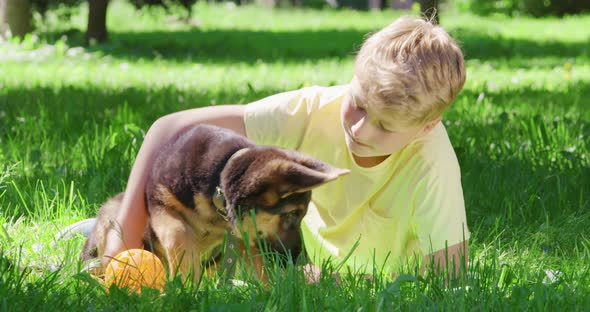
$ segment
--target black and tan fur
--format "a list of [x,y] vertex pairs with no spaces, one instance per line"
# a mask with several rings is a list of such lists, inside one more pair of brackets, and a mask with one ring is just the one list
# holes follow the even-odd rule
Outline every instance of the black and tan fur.
[[[311,197],[311,190],[348,172],[328,165],[311,157],[295,152],[268,146],[259,146],[247,139],[231,131],[207,125],[200,125],[191,128],[161,150],[150,173],[146,187],[146,196],[149,219],[144,238],[144,246],[152,246],[155,253],[166,262],[171,273],[180,273],[185,277],[191,275],[197,280],[203,269],[202,264],[209,260],[212,250],[221,244],[227,230],[243,241],[247,233],[249,247],[256,249],[255,236],[260,238],[277,251],[288,251],[296,257],[301,251],[300,225]],[[98,222],[83,248],[82,259],[88,259],[103,256],[107,231],[118,230],[114,223],[123,194],[121,193],[105,203],[98,212]],[[221,190],[226,204],[221,207],[214,201],[216,190]],[[260,260],[254,261],[257,274],[261,275]]]

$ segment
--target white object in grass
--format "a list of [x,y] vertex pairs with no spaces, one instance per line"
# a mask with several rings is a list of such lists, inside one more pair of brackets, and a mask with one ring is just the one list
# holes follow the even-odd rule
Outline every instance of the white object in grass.
[[561,277],[563,273],[557,270],[546,269],[545,271],[544,271],[546,275],[543,280],[543,283],[547,285],[552,284],[558,281],[560,277]]
[[232,286],[237,287],[245,287],[250,285],[246,282],[241,280],[235,279],[231,279],[231,282]]
[[96,218],[92,218],[88,219],[84,219],[68,226],[60,231],[55,237],[55,242],[66,240],[71,238],[78,234],[88,237],[96,224],[97,220]]

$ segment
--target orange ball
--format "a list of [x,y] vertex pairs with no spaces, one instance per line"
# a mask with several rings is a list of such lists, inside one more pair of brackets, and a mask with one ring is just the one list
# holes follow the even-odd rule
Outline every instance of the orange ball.
[[165,271],[162,263],[158,257],[151,252],[141,249],[131,249],[120,253],[111,260],[108,265],[105,272],[105,285],[108,289],[113,283],[121,288],[126,287],[140,294],[142,286],[156,289],[163,290],[166,281],[165,276]]

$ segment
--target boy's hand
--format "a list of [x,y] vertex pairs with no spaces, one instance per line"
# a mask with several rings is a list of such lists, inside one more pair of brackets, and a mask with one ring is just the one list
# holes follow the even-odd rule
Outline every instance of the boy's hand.
[[303,268],[305,280],[307,284],[314,284],[319,282],[320,281],[321,273],[321,269],[311,264],[307,264],[303,266]]
[[[123,251],[130,249],[138,249],[142,248],[143,243],[141,237],[132,242],[130,239],[124,240],[122,239],[122,235],[119,231],[111,230],[107,234],[106,241],[103,258],[102,256],[101,261],[106,267],[111,260],[113,258]],[[131,235],[126,236],[131,238]]]
[[114,231],[108,231],[106,239],[106,243],[103,257],[101,259],[102,263],[106,266],[110,261],[114,257],[118,254],[122,252],[126,249],[120,236]]
[[[311,264],[306,264],[303,268],[306,283],[311,285],[312,284],[318,283],[320,281],[322,272],[321,269]],[[341,285],[341,281],[340,276],[338,273],[334,273],[333,276],[335,280],[337,285]]]

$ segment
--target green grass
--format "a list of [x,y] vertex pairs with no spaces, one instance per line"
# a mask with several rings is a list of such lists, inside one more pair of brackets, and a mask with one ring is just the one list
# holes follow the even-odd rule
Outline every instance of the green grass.
[[[468,62],[468,82],[444,120],[461,165],[468,221],[472,232],[468,278],[451,290],[440,285],[441,277],[404,275],[394,282],[368,282],[349,275],[339,288],[329,276],[312,287],[303,285],[300,274],[291,267],[268,290],[250,279],[250,286],[233,288],[216,279],[204,282],[199,289],[173,280],[162,297],[149,293],[138,296],[112,290],[109,294],[80,271],[76,258],[83,240],[55,243],[53,237],[60,228],[92,215],[105,199],[124,189],[129,171],[147,128],[159,116],[182,109],[224,103],[247,103],[270,94],[314,84],[329,85],[346,83],[351,79],[353,55],[367,32],[377,30],[400,14],[393,12],[270,10],[248,7],[231,9],[224,5],[197,4],[196,15],[202,25],[198,28],[169,22],[161,11],[138,13],[115,1],[109,13],[110,43],[81,49],[86,12],[84,7],[76,11],[70,23],[58,23],[50,11],[48,22],[39,25],[41,31],[21,44],[6,42],[0,46],[0,310],[171,310],[175,309],[218,310],[387,310],[430,309],[453,310],[585,310],[590,304],[590,102],[590,28],[590,15],[563,19],[489,18],[442,13],[443,25],[461,42]],[[14,263],[40,268],[25,274],[16,269]],[[549,270],[562,272],[553,283],[548,276]]]

